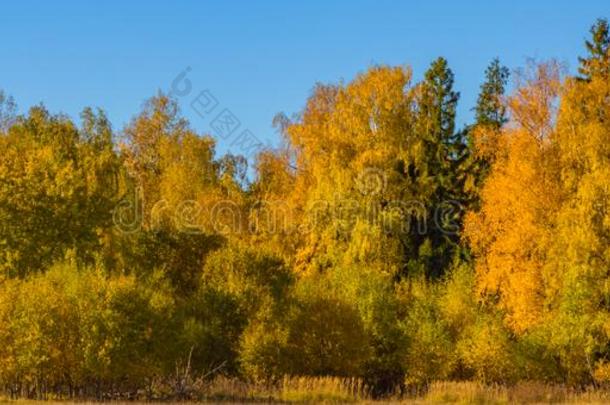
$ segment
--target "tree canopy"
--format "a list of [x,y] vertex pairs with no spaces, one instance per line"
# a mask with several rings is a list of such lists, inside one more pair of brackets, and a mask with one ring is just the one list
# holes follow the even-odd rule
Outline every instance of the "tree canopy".
[[112,394],[145,391],[150,399],[170,390],[183,392],[188,373],[207,379],[219,374],[257,383],[274,384],[286,376],[330,376],[363,379],[375,397],[402,390],[426,388],[432,381],[476,379],[483,382],[550,381],[579,386],[610,383],[610,39],[607,20],[598,20],[591,29],[577,75],[571,75],[557,61],[531,62],[511,75],[496,57],[485,70],[472,122],[460,128],[456,120],[459,97],[448,60],[436,58],[418,81],[409,67],[373,66],[346,83],[315,85],[300,114],[274,120],[283,136],[280,148],[262,150],[251,163],[242,156],[217,154],[214,137],[193,130],[173,97],[162,93],[153,96],[122,130],[114,130],[104,112],[85,107],[78,122],[38,105],[19,115],[13,100],[0,91],[0,387],[12,396],[113,398]]

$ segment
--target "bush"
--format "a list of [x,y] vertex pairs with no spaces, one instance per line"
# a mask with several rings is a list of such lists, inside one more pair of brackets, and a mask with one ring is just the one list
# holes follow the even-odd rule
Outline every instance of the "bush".
[[70,264],[59,264],[44,274],[30,277],[24,281],[3,283],[1,296],[15,298],[12,302],[0,301],[0,314],[6,322],[1,336],[3,363],[2,381],[28,396],[44,396],[51,391],[75,394],[86,389],[99,391],[105,386],[116,385],[128,389],[144,386],[155,375],[167,373],[174,360],[172,350],[168,350],[176,340],[176,325],[175,308],[171,293],[162,280],[152,280],[150,285],[141,284],[133,277],[122,276],[110,278],[93,269],[80,269]]

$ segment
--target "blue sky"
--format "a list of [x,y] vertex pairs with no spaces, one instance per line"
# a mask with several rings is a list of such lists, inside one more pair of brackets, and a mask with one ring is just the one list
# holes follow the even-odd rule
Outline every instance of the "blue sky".
[[[423,1],[305,1],[297,2],[243,1],[188,2],[182,1],[37,2],[22,0],[3,3],[0,12],[0,88],[14,97],[21,112],[42,101],[52,112],[62,112],[76,118],[84,106],[102,107],[118,131],[139,111],[144,100],[162,89],[169,89],[174,78],[187,66],[191,68],[189,75],[194,91],[208,89],[218,101],[220,108],[227,108],[258,138],[272,143],[278,138],[271,126],[272,116],[281,111],[291,114],[300,111],[315,82],[347,81],[374,64],[411,65],[417,80],[436,56],[445,56],[455,74],[455,87],[462,95],[458,114],[459,123],[468,123],[485,67],[495,55],[512,69],[523,65],[529,56],[541,59],[555,57],[575,70],[589,27],[597,17],[610,17],[610,2],[606,1]],[[182,103],[184,114],[199,132],[211,132],[209,117],[201,118],[191,110],[185,96]],[[221,139],[218,148],[221,153],[232,147]]]

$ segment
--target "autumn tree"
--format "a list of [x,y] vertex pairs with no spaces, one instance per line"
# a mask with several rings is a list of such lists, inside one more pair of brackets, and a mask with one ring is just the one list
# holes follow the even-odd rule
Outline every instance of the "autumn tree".
[[[563,202],[560,209],[556,211],[554,233],[545,270],[554,283],[549,283],[547,305],[549,309],[548,344],[561,360],[561,365],[571,381],[596,380],[603,382],[610,380],[610,367],[607,359],[610,340],[610,317],[608,273],[610,262],[610,152],[608,145],[610,112],[608,70],[608,25],[601,19],[592,30],[592,39],[585,44],[592,54],[590,60],[582,60],[581,74],[587,71],[587,80],[568,79],[565,84],[558,117],[555,138],[559,156]],[[605,60],[600,53],[594,54],[594,48],[606,53]]]
[[18,275],[23,276],[33,271],[42,271],[54,262],[63,258],[70,250],[80,261],[91,262],[102,244],[101,236],[108,231],[112,225],[111,210],[117,200],[117,179],[119,163],[113,147],[109,123],[102,111],[95,113],[87,108],[82,115],[83,123],[80,129],[64,116],[52,115],[42,107],[33,107],[27,116],[19,117],[0,138],[1,156],[0,160],[1,196],[0,210],[3,218],[1,242],[3,249],[1,265],[4,275],[13,276]]
[[499,301],[500,306],[507,311],[507,323],[517,332],[522,332],[540,321],[544,293],[543,268],[546,258],[546,244],[552,237],[554,212],[558,209],[560,198],[555,148],[553,143],[554,105],[560,86],[558,66],[553,63],[534,65],[522,77],[522,82],[508,102],[513,125],[502,129],[490,173],[481,191],[481,210],[468,214],[465,232],[475,256],[479,290]]
[[5,94],[5,92],[0,89],[0,133],[6,132],[11,125],[14,121],[16,112],[16,105],[14,99],[10,96]]
[[[124,139],[121,145],[129,186],[124,196],[125,207],[135,214],[135,229],[127,229],[120,237],[123,248],[122,265],[139,271],[145,274],[160,266],[165,267],[166,274],[180,291],[191,292],[196,289],[205,256],[211,251],[219,247],[223,238],[218,234],[225,211],[217,208],[224,200],[239,201],[241,192],[232,175],[237,166],[229,166],[230,160],[225,160],[222,166],[215,160],[214,143],[211,137],[198,135],[181,116],[176,101],[160,93],[148,101],[143,110],[124,130]],[[235,204],[228,203],[229,224],[233,215],[242,214],[233,210]]]
[[282,137],[278,148],[261,150],[252,165],[241,155],[218,156],[213,137],[196,132],[181,114],[176,100],[162,93],[152,97],[117,136],[102,110],[84,109],[79,123],[39,106],[19,116],[11,98],[0,93],[0,387],[13,397],[46,398],[198,398],[209,393],[211,377],[236,378],[249,382],[277,384],[286,376],[355,378],[373,398],[425,389],[436,380],[471,380],[507,384],[525,380],[552,381],[579,387],[610,383],[610,99],[608,22],[599,19],[592,29],[577,76],[567,76],[558,62],[531,63],[514,74],[514,90],[507,92],[508,70],[495,58],[487,68],[475,109],[475,122],[461,130],[455,125],[459,94],[454,88],[454,76],[445,58],[435,59],[418,83],[408,67],[373,66],[346,83],[315,85],[301,113],[290,118],[281,113],[273,120]]

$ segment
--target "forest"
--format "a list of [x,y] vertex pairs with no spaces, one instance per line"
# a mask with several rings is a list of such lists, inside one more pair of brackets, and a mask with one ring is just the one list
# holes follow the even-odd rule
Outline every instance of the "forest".
[[455,114],[460,95],[454,88],[454,75],[446,58],[436,58],[418,82],[409,66],[372,66],[344,84],[315,84],[299,115],[278,114],[273,123],[283,138],[279,147],[262,149],[252,160],[236,154],[218,155],[214,137],[196,132],[184,117],[173,94],[160,92],[148,100],[125,127],[116,131],[102,109],[84,108],[78,122],[63,114],[49,112],[42,104],[20,114],[12,97],[0,92],[0,390],[5,398],[58,399],[206,399],[219,384],[243,393],[252,387],[331,385],[375,399],[419,394],[445,381],[501,388],[524,384],[548,384],[575,391],[610,388],[610,35],[608,21],[600,18],[592,26],[574,74],[557,60],[528,60],[522,69],[511,71],[494,58],[482,76],[473,122],[458,128]]

